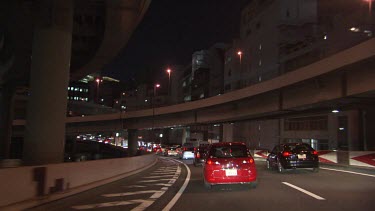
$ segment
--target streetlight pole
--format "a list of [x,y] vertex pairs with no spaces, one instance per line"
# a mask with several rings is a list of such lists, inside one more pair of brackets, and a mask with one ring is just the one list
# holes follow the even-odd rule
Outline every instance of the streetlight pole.
[[99,85],[101,81],[100,78],[97,78],[96,80],[97,84],[97,88],[96,99],[96,103],[100,104],[99,103]]
[[156,96],[156,89],[160,87],[160,84],[155,84],[154,87],[154,91],[153,96],[151,100],[152,110],[152,139],[154,140],[153,142],[155,143],[155,139],[154,126],[155,118],[154,120],[155,113],[155,109],[154,100]]
[[237,54],[239,55],[239,59],[240,69],[239,67],[240,71],[239,70],[240,74],[239,72],[240,79],[239,77],[240,83],[240,88],[242,88],[242,51],[238,51]]
[[167,70],[168,76],[168,97],[170,94],[170,83],[171,69],[168,68]]

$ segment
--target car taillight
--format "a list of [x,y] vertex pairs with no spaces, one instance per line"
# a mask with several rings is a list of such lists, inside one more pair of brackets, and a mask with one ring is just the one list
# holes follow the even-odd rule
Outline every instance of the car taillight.
[[247,163],[253,164],[254,163],[254,159],[252,158],[250,158],[246,160],[243,160],[242,164],[243,162],[244,164]]
[[286,151],[284,153],[283,151],[283,156],[286,157],[290,156],[292,154],[290,152]]
[[206,162],[207,165],[212,165],[213,163],[214,162],[210,159],[209,158]]
[[200,154],[199,151],[196,155],[197,158],[200,158]]
[[318,155],[318,153],[315,149],[312,153],[312,154],[317,155]]

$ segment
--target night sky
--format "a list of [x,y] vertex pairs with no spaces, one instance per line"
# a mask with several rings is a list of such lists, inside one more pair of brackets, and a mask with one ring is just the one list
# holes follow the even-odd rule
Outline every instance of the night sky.
[[169,65],[188,65],[191,61],[191,57],[193,52],[198,50],[207,49],[217,42],[221,42],[232,43],[232,40],[239,37],[239,33],[240,15],[241,9],[249,0],[153,0],[143,19],[134,32],[127,45],[114,60],[111,64],[107,65],[103,70],[103,74],[119,79],[124,82],[128,82],[132,80],[137,83],[149,83],[165,74],[166,67]]

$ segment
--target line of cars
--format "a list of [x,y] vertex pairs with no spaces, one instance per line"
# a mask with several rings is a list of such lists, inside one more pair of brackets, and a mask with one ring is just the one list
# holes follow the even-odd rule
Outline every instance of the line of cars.
[[[226,184],[243,184],[247,185],[251,188],[255,188],[257,185],[257,172],[254,159],[245,143],[241,142],[220,142],[207,145],[201,145],[197,147],[188,146],[182,147],[180,153],[176,152],[174,153],[175,150],[168,148],[165,149],[165,155],[171,155],[178,156],[182,159],[193,159],[194,166],[203,165],[203,176],[204,186],[209,190],[213,185]],[[311,168],[315,172],[319,172],[319,163],[318,152],[309,145],[304,143],[286,143],[276,145],[266,158],[267,168],[270,170],[277,169],[278,172],[283,173],[288,169]],[[171,150],[173,153],[169,154]]]

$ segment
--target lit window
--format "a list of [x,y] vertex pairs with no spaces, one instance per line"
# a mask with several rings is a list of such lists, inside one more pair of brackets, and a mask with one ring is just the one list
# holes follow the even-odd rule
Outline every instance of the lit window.
[[83,92],[83,90],[81,89],[78,91]]
[[78,88],[75,88],[74,91],[78,91]]
[[258,81],[261,82],[262,81],[262,77],[260,76],[259,75]]
[[259,66],[263,65],[262,64],[262,60],[259,60]]
[[263,49],[262,48],[262,44],[259,45],[259,50]]
[[68,90],[70,90],[70,87],[68,87]]
[[323,39],[326,40],[327,40],[327,35],[324,35]]
[[101,102],[104,102],[104,99],[101,99]]

